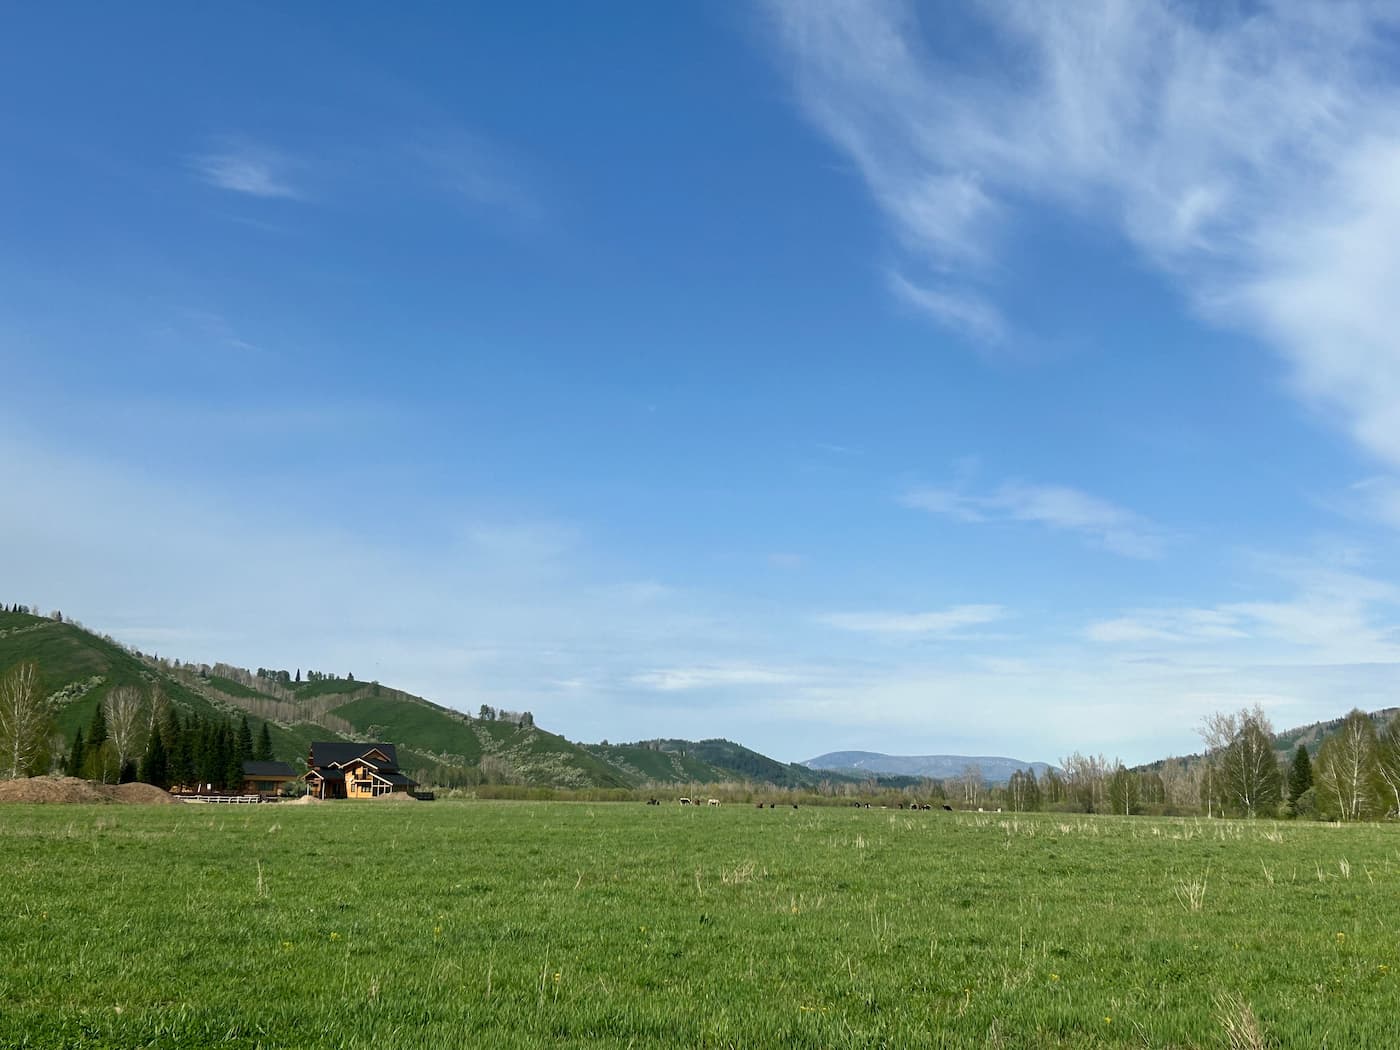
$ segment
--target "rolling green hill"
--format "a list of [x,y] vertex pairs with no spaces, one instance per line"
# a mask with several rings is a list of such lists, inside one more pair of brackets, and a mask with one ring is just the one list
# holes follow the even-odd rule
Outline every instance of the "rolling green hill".
[[224,664],[209,667],[147,656],[73,623],[28,614],[0,612],[0,675],[19,662],[37,663],[46,692],[55,700],[57,730],[68,742],[112,689],[131,685],[148,695],[158,687],[179,711],[205,716],[248,717],[254,735],[266,723],[276,757],[302,769],[312,740],[385,740],[397,744],[401,766],[422,783],[449,786],[512,784],[558,788],[634,788],[649,785],[748,781],[782,787],[814,787],[823,780],[850,779],[779,762],[727,740],[657,740],[631,744],[579,745],[535,726],[532,719],[508,716],[477,718],[379,683],[327,677],[301,683]]

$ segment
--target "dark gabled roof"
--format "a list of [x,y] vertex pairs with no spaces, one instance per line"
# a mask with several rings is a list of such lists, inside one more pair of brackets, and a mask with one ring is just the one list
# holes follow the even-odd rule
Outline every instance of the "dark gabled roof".
[[274,761],[250,761],[242,762],[242,771],[245,778],[251,778],[282,777],[293,778],[297,775],[295,770],[287,763]]
[[344,780],[344,771],[339,769],[323,769],[313,768],[304,775],[305,779],[315,775],[326,781]]
[[379,775],[382,779],[393,785],[416,786],[417,782],[403,774],[399,773],[388,773]]
[[311,766],[322,767],[342,764],[353,761],[376,749],[380,751],[388,758],[388,765],[396,769],[398,765],[395,745],[387,743],[323,742],[311,742]]

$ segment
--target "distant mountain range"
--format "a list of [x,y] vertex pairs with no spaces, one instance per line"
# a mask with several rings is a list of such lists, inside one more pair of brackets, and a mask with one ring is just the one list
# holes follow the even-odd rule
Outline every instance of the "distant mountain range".
[[1043,762],[1028,762],[1016,759],[996,756],[935,755],[917,756],[904,756],[862,751],[839,751],[824,754],[800,763],[810,769],[843,773],[848,775],[924,777],[942,779],[959,777],[970,767],[976,767],[985,781],[995,784],[1006,782],[1014,772],[1030,769],[1039,777],[1051,766]]

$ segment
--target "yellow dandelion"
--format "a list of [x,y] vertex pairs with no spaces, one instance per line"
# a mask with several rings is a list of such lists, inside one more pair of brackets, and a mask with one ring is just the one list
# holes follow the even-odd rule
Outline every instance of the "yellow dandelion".
[[435,938],[440,938],[442,934],[442,926],[434,926],[434,934]]
[[1346,933],[1338,931],[1335,936],[1338,943],[1343,943],[1346,939]]
[[1105,1024],[1112,1024],[1112,1016],[1105,1016],[1103,1019]]
[[1389,972],[1390,967],[1385,964],[1380,964],[1377,968],[1379,972],[1383,974]]
[[341,935],[337,932],[331,932],[329,936],[329,940],[333,941],[337,941],[341,940]]
[[1056,973],[1052,973],[1049,975],[1051,982],[1058,982],[1060,979],[1060,975]]
[[562,976],[561,972],[554,972],[553,978],[556,983],[560,981]]

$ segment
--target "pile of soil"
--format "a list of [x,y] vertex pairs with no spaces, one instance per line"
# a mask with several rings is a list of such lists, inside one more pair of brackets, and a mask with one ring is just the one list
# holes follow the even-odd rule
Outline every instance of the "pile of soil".
[[105,788],[116,802],[127,804],[182,804],[182,800],[162,789],[150,784],[133,782]]
[[404,792],[396,792],[375,797],[373,801],[415,802],[421,801]]
[[293,805],[300,805],[321,804],[324,800],[309,794],[300,797],[286,804]]
[[16,803],[99,804],[113,802],[125,804],[176,803],[181,801],[163,790],[148,784],[132,783],[114,786],[97,784],[77,778],[46,776],[5,781],[0,781],[0,803]]
[[0,782],[0,802],[33,803],[103,803],[111,800],[97,785],[78,778],[68,777],[34,777]]

